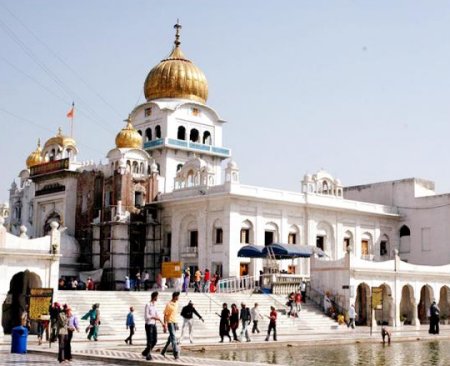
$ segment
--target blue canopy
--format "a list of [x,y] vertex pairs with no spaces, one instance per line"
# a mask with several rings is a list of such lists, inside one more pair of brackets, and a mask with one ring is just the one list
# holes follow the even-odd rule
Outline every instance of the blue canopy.
[[324,255],[323,251],[318,248],[306,245],[287,244],[277,243],[273,243],[263,248],[263,253],[265,257],[269,256],[271,251],[272,251],[276,259],[281,259],[304,258],[308,258],[316,252],[320,257]]
[[274,243],[264,247],[251,244],[243,246],[238,252],[238,257],[255,258],[265,258],[270,256],[271,252],[273,253],[276,259],[308,258],[315,253],[321,257],[325,255],[323,251],[318,248],[306,245],[286,244]]
[[250,244],[242,247],[238,252],[238,257],[257,258],[263,258],[267,256],[263,253],[263,248],[264,247]]

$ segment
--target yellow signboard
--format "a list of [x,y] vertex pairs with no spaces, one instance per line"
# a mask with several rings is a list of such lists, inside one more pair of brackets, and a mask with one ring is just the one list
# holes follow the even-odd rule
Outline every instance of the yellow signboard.
[[382,308],[383,296],[383,289],[380,287],[372,287],[372,308],[375,309],[380,309]]
[[53,294],[53,288],[35,288],[30,290],[29,317],[32,320],[40,320],[42,315],[48,315],[50,306],[51,306]]
[[180,262],[163,262],[162,265],[162,272],[161,274],[163,278],[178,278],[182,277],[182,263]]

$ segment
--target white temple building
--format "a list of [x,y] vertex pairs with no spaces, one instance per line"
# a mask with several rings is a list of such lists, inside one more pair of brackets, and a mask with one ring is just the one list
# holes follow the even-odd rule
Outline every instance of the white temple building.
[[[76,141],[60,132],[28,156],[27,167],[19,175],[20,181],[12,184],[10,192],[11,232],[18,235],[20,226],[24,225],[32,237],[45,236],[52,221],[57,221],[71,238],[70,248],[65,248],[64,234],[61,240],[61,275],[74,275],[82,269],[104,269],[103,288],[121,288],[125,276],[147,270],[154,281],[164,261],[181,261],[185,266],[219,272],[222,277],[257,276],[266,264],[264,259],[239,258],[237,254],[242,245],[251,244],[262,246],[278,243],[318,247],[327,255],[323,258],[304,258],[280,262],[280,269],[311,280],[311,290],[319,297],[328,291],[345,310],[355,301],[362,320],[368,322],[367,309],[371,288],[383,286],[386,305],[376,319],[397,325],[402,314],[412,324],[427,321],[423,311],[435,297],[446,312],[450,311],[448,298],[450,282],[450,231],[447,221],[450,211],[450,194],[436,195],[433,182],[414,178],[352,187],[348,187],[325,171],[305,175],[297,192],[241,184],[239,165],[233,160],[230,148],[223,146],[224,121],[214,109],[207,105],[208,85],[204,73],[183,55],[180,45],[180,26],[176,25],[175,44],[169,56],[151,69],[144,83],[146,102],[131,110],[126,126],[118,134],[115,147],[106,154],[107,163],[77,162]],[[72,258],[65,262],[64,256]]]

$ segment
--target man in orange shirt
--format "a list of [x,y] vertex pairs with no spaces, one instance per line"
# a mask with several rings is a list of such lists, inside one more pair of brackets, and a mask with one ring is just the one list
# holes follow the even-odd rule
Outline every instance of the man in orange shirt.
[[162,351],[161,350],[161,355],[165,356],[169,344],[172,344],[173,354],[175,359],[179,359],[179,352],[175,334],[177,325],[178,307],[178,300],[180,293],[177,291],[172,294],[172,299],[166,306],[164,312],[164,323],[168,330],[169,336],[165,345]]

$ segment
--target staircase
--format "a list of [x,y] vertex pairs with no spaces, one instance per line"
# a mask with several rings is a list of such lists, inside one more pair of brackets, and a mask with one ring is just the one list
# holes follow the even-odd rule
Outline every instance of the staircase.
[[[134,313],[137,329],[134,339],[139,340],[145,340],[144,321],[144,305],[149,302],[151,292],[147,291],[136,292],[114,291],[58,291],[56,300],[62,304],[68,303],[79,318],[89,311],[93,303],[100,303],[100,310],[101,324],[99,333],[102,339],[125,339],[128,332],[125,326],[126,317],[130,306],[134,307]],[[179,298],[179,312],[191,299],[198,313],[204,318],[205,322],[201,322],[194,314],[194,338],[199,341],[210,339],[218,339],[219,317],[215,314],[220,312],[225,301],[231,308],[231,303],[236,303],[240,309],[241,302],[245,302],[250,309],[257,301],[262,316],[268,315],[270,311],[270,306],[274,306],[278,310],[284,310],[286,301],[285,296],[239,293],[227,294],[223,293],[217,294],[193,293],[186,294],[182,293]],[[321,332],[332,332],[337,322],[325,316],[313,303],[304,305],[299,318],[289,318],[279,312],[277,324],[277,331],[279,335],[293,335],[308,332],[316,333]],[[158,309],[162,315],[165,305],[171,298],[171,292],[160,292],[157,304]],[[265,316],[259,323],[259,327],[262,333],[260,337],[267,331],[268,320]],[[80,320],[80,334],[84,332],[84,328],[88,325],[88,321]],[[182,319],[180,315],[179,320],[180,329],[182,324]],[[184,342],[188,342],[186,333]],[[77,334],[78,339],[83,338]]]

